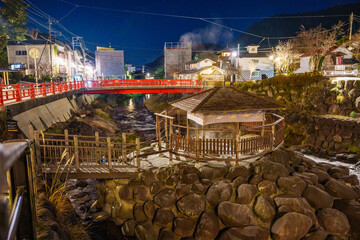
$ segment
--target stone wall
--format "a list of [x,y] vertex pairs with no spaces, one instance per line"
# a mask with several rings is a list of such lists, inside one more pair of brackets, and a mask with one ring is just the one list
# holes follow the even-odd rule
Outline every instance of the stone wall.
[[267,240],[270,236],[274,239],[359,239],[360,209],[359,197],[360,192],[359,183],[355,175],[349,175],[349,169],[315,162],[298,153],[285,150],[278,150],[252,163],[249,167],[239,166],[228,167],[224,166],[205,165],[200,169],[184,164],[143,172],[138,179],[125,180],[121,179],[107,180],[98,184],[98,198],[97,207],[102,210],[94,215],[97,222],[111,218],[119,227],[126,238],[148,239],[238,239],[254,239]]

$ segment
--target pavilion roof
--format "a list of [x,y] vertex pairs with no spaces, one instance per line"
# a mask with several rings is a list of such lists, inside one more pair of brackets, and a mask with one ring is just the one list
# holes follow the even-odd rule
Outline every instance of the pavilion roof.
[[197,113],[221,112],[232,111],[246,111],[263,110],[267,110],[284,109],[285,107],[272,101],[247,92],[238,90],[234,88],[228,87],[224,87],[220,88],[215,88],[204,91],[200,93],[189,96],[170,103],[174,107],[184,110],[188,112]]

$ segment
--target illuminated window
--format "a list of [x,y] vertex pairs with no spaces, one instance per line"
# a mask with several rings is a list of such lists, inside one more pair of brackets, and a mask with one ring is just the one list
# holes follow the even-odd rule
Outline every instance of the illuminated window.
[[254,77],[255,78],[260,76],[260,71],[254,71],[253,73],[252,71],[251,77]]
[[16,55],[27,55],[27,51],[16,51]]

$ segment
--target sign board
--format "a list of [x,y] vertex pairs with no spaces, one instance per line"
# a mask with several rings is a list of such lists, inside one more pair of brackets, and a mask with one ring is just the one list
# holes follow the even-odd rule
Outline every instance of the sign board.
[[17,121],[13,120],[10,120],[6,121],[7,130],[10,132],[18,132],[18,128]]
[[36,59],[40,57],[40,50],[36,48],[33,48],[29,50],[29,53],[30,57],[31,57],[35,59]]

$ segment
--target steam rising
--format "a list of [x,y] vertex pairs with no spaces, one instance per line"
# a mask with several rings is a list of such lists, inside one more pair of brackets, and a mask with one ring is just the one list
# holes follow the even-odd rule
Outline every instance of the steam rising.
[[191,42],[192,44],[203,43],[223,43],[231,41],[233,37],[233,33],[230,30],[221,28],[221,27],[215,25],[211,25],[204,28],[195,30],[191,32],[186,33],[181,36],[180,39],[181,42]]

